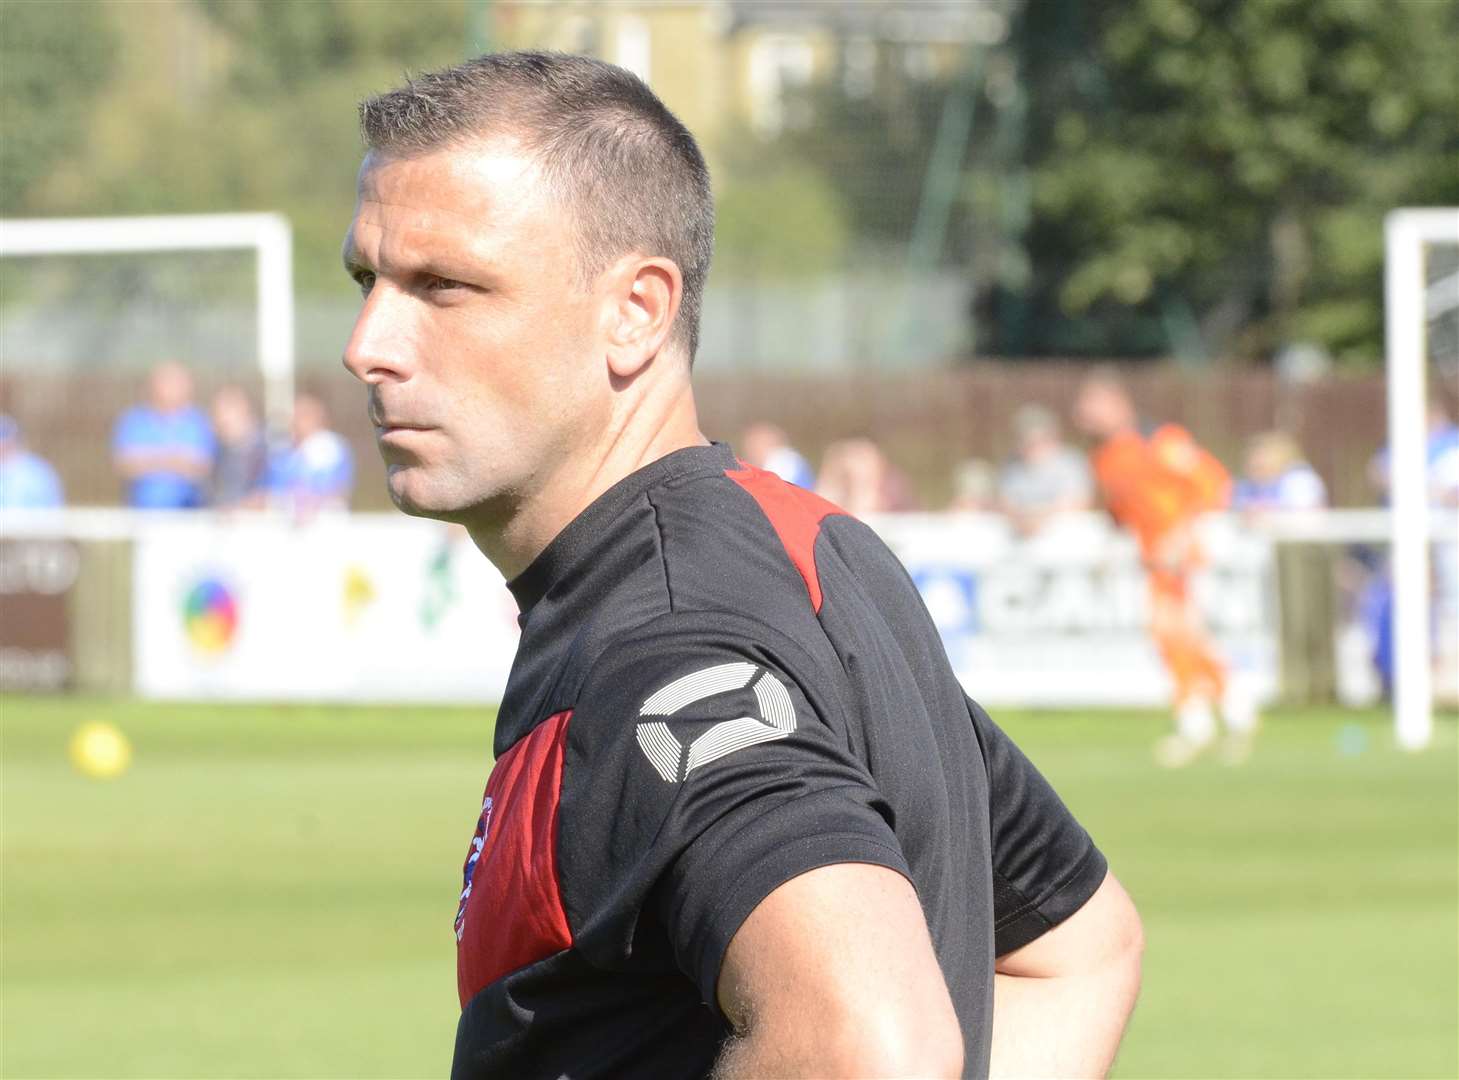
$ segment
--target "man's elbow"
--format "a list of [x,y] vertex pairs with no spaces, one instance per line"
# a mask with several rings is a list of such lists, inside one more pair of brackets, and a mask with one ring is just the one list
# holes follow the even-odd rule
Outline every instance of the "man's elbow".
[[1142,967],[1145,939],[1143,924],[1139,914],[1133,903],[1126,895],[1124,907],[1117,922],[1116,945],[1113,963],[1122,976],[1122,981],[1127,991],[1129,1005],[1132,1009],[1142,981]]
[[1138,965],[1145,949],[1146,941],[1144,933],[1143,923],[1137,911],[1132,906],[1130,922],[1127,931],[1125,949],[1126,953]]
[[851,1078],[890,1077],[958,1078],[963,1075],[964,1049],[961,1031],[956,1021],[929,1022],[926,1018],[905,1017],[893,1020],[870,1021],[841,1029],[828,1047],[824,1075]]

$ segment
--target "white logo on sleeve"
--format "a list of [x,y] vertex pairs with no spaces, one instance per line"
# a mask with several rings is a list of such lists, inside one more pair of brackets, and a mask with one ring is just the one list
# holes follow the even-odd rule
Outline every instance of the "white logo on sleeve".
[[[795,710],[787,688],[767,669],[752,685],[760,716],[747,716],[716,723],[684,747],[664,720],[639,722],[636,733],[637,743],[659,775],[671,784],[687,778],[694,770],[738,750],[761,743],[787,738],[796,728]],[[674,680],[648,698],[641,707],[640,717],[671,717],[686,707],[707,698],[747,687],[760,669],[747,661],[712,666]]]

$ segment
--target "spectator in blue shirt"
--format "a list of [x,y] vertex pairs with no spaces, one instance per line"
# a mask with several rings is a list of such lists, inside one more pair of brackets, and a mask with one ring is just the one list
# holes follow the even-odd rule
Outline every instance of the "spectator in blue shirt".
[[23,442],[18,424],[9,416],[0,414],[0,509],[48,509],[62,507],[64,500],[62,485],[54,468],[42,458],[27,449]]
[[[1430,509],[1451,514],[1459,504],[1459,429],[1441,400],[1431,399],[1428,406],[1425,469]],[[1385,696],[1391,696],[1395,671],[1395,652],[1393,636],[1394,597],[1391,571],[1385,558],[1360,591],[1358,606],[1360,618],[1373,644],[1372,658],[1384,685]],[[1459,624],[1459,545],[1439,538],[1430,548],[1435,641],[1433,656],[1442,664],[1455,654],[1455,626]],[[1391,468],[1389,447],[1382,447],[1369,462],[1369,476],[1385,506],[1391,501]]]
[[[1434,400],[1429,403],[1427,415],[1427,435],[1425,445],[1425,463],[1430,505],[1435,508],[1459,506],[1459,425],[1455,424],[1441,401]],[[1374,455],[1369,464],[1369,478],[1379,492],[1383,505],[1389,505],[1391,483],[1389,456],[1389,448],[1385,446]]]
[[1255,436],[1248,445],[1245,475],[1236,483],[1232,501],[1233,508],[1248,514],[1276,511],[1317,510],[1327,506],[1327,492],[1323,480],[1304,458],[1301,449],[1293,437],[1283,431],[1270,431]]
[[290,509],[299,517],[308,517],[322,511],[347,509],[354,478],[353,454],[345,439],[329,428],[329,417],[324,403],[311,394],[300,394],[295,398],[291,447],[275,459],[271,466],[268,487],[271,500]]
[[184,509],[205,506],[208,482],[216,452],[216,442],[207,416],[193,404],[193,380],[187,369],[174,361],[158,365],[148,377],[148,403],[131,408],[120,417],[113,435],[113,457],[115,468],[126,483],[126,501],[131,507],[149,509]]

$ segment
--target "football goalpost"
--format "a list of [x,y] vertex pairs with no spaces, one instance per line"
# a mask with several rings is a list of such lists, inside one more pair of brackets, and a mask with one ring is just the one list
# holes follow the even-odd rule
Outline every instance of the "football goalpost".
[[264,384],[264,404],[268,425],[274,431],[286,431],[292,414],[294,387],[294,309],[291,226],[283,215],[268,213],[0,220],[0,257],[236,250],[251,250],[255,255],[257,364]]
[[1385,335],[1388,402],[1391,556],[1393,586],[1394,678],[1394,712],[1397,743],[1406,749],[1421,749],[1431,742],[1433,726],[1429,539],[1431,531],[1427,456],[1427,380],[1430,326],[1459,310],[1459,270],[1454,269],[1430,283],[1430,248],[1445,245],[1459,249],[1459,208],[1397,209],[1385,221]]

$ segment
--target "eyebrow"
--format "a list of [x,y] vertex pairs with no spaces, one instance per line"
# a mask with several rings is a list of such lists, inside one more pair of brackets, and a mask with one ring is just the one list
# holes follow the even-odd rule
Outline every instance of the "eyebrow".
[[[445,244],[447,251],[429,244],[424,251],[418,247],[396,265],[384,270],[368,261],[355,242],[354,227],[347,232],[348,242],[342,245],[341,256],[345,271],[353,277],[361,271],[401,275],[426,274],[455,279],[474,280],[484,277],[496,277],[501,266],[495,258],[471,249],[471,245]],[[441,231],[437,230],[437,240],[442,238]]]
[[341,259],[345,271],[353,277],[359,270],[370,270],[374,269],[364,262],[364,258],[354,240],[354,231],[352,226],[347,232],[345,241],[341,247]]
[[[405,276],[416,275],[429,275],[449,279],[484,283],[496,278],[498,268],[495,263],[483,260],[464,260],[459,256],[452,257],[428,254],[397,268],[392,272]],[[364,258],[357,248],[352,247],[342,252],[343,267],[349,277],[356,278],[361,272],[382,273],[379,269]]]

